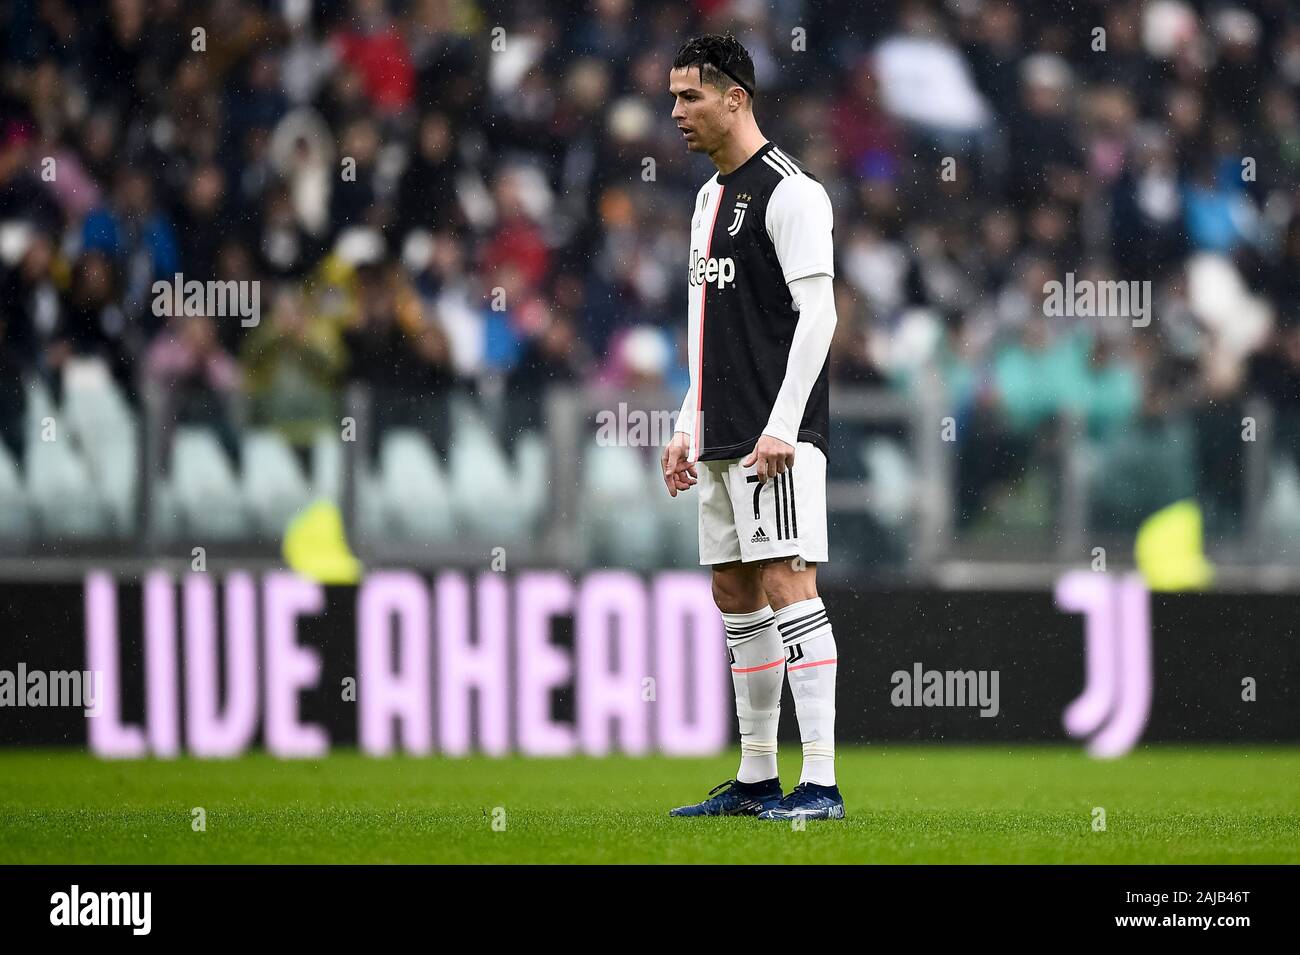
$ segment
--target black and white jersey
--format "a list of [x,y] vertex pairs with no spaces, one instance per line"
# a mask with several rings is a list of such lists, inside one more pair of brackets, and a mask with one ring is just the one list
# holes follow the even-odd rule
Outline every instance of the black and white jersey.
[[[713,176],[698,192],[693,216],[689,265],[689,345],[690,386],[675,429],[692,435],[688,460],[716,460],[747,456],[764,430],[785,377],[798,315],[787,282],[813,275],[833,276],[833,217],[829,199],[820,181],[770,141],[730,174]],[[806,402],[797,437],[828,453],[828,379],[824,362]]]

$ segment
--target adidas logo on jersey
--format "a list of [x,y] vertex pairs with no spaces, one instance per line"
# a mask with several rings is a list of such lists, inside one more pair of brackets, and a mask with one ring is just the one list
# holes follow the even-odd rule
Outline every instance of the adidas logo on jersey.
[[688,271],[688,280],[691,287],[706,284],[715,284],[719,290],[734,282],[736,271],[735,260],[730,257],[718,258],[712,257],[706,258],[702,255],[698,255],[693,261]]
[[751,539],[751,543],[769,542],[770,538],[766,535],[761,526],[759,526]]

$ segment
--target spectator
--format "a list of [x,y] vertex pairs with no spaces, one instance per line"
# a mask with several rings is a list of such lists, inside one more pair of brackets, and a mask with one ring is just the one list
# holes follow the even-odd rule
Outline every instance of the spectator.
[[237,473],[241,466],[241,448],[233,404],[240,381],[239,368],[234,358],[220,346],[213,318],[206,316],[173,316],[148,349],[144,363],[146,380],[159,403],[159,415],[164,427],[160,461],[165,474],[169,470],[175,425],[205,426],[213,431]]
[[[116,286],[116,274],[111,262],[99,251],[86,251],[74,265],[71,285],[62,314],[63,319],[48,350],[50,368],[60,373],[69,357],[92,357],[100,360],[128,397],[134,398],[137,389],[133,374],[133,359],[139,344],[132,339]],[[55,398],[62,399],[62,374],[55,378]]]
[[305,471],[309,469],[311,447],[320,431],[338,426],[338,383],[345,359],[341,341],[335,326],[317,315],[302,292],[290,285],[276,292],[269,321],[261,322],[246,340],[242,361],[249,401],[249,423],[276,429],[298,456]]
[[152,185],[147,175],[139,168],[125,167],[119,171],[112,202],[95,210],[87,216],[82,231],[82,246],[88,252],[100,251],[111,258],[123,274],[122,294],[126,311],[134,312],[142,308],[148,297],[148,291],[155,280],[170,280],[181,268],[180,248],[171,222],[155,204]]
[[347,380],[363,384],[369,389],[374,421],[369,431],[367,450],[372,457],[377,455],[379,434],[391,427],[410,427],[422,431],[440,454],[446,455],[450,440],[450,420],[448,400],[455,381],[448,341],[440,325],[424,315],[424,307],[415,291],[401,279],[393,265],[380,263],[360,265],[355,274],[355,302],[352,320],[343,334],[347,355]]

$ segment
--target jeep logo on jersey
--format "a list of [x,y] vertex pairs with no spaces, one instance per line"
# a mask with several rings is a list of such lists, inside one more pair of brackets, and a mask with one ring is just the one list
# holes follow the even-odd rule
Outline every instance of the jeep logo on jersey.
[[688,274],[689,285],[694,286],[708,284],[716,284],[718,289],[722,289],[733,282],[735,277],[735,263],[732,257],[718,258],[712,257],[706,258],[702,255],[698,255],[693,261]]

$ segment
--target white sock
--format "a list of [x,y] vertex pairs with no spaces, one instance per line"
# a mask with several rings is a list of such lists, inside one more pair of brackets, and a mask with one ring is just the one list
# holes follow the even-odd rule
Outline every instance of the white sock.
[[821,597],[815,597],[786,606],[774,612],[785,650],[786,670],[795,704],[803,750],[803,765],[800,781],[825,786],[835,786],[834,749],[835,681],[837,666],[837,648]]
[[737,614],[723,613],[741,740],[741,763],[736,777],[739,782],[751,783],[774,778],[778,775],[777,762],[777,733],[781,692],[784,675],[784,659],[775,615],[769,605],[756,611]]

